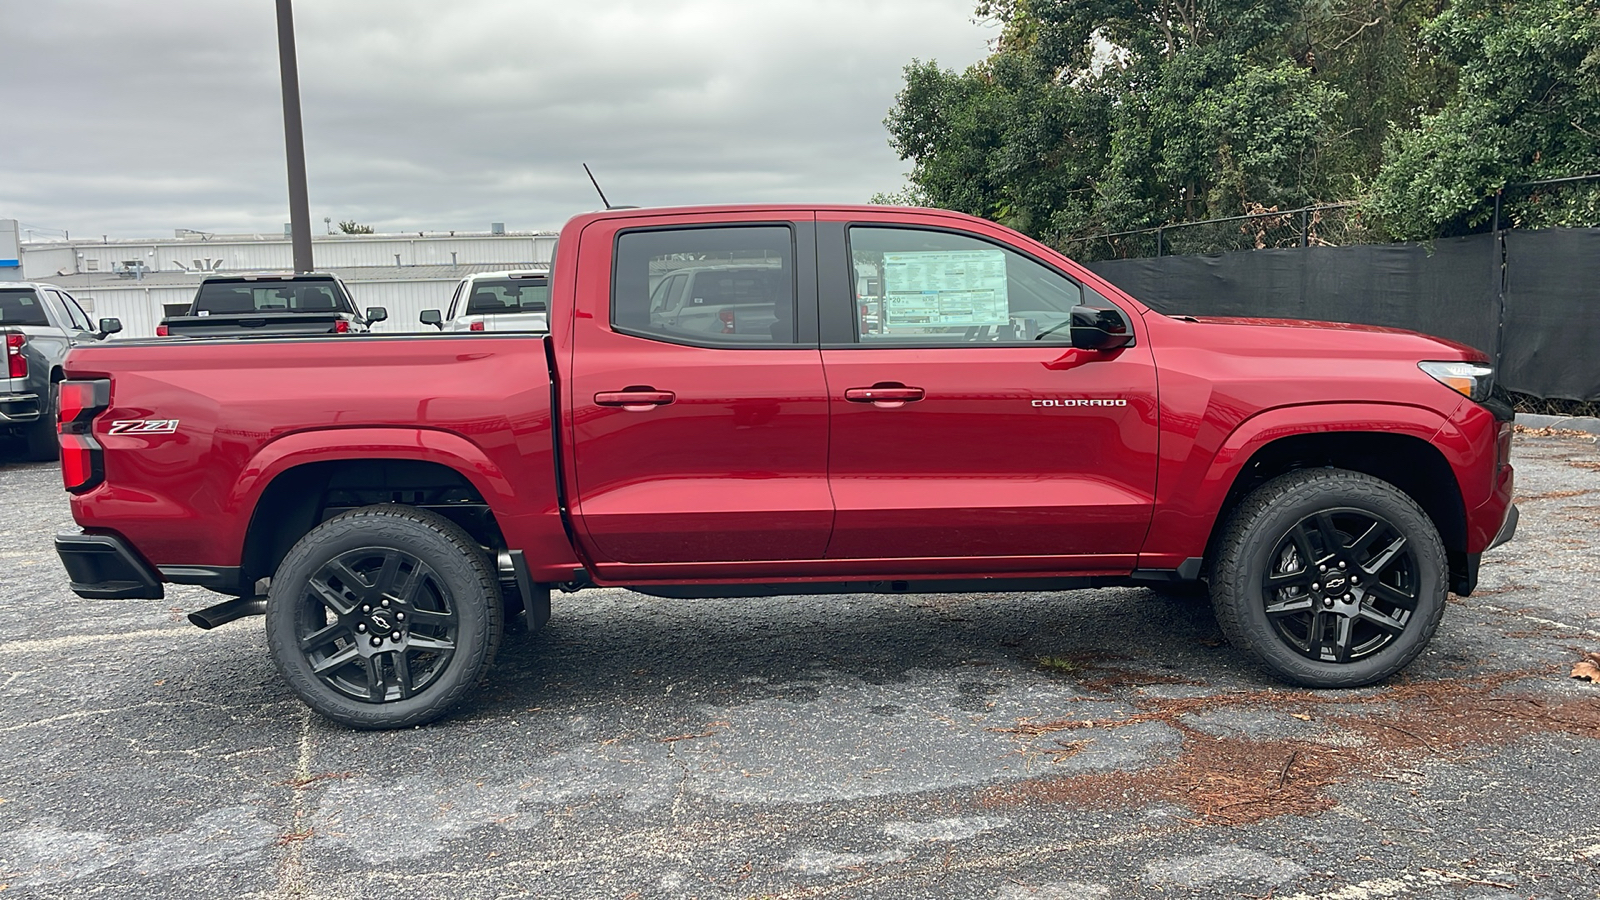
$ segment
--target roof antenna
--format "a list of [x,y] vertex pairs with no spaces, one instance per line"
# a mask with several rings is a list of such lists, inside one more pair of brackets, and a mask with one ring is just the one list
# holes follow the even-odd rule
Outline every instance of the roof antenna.
[[585,162],[582,165],[600,197],[606,209],[610,210],[614,209],[607,199],[594,176]]

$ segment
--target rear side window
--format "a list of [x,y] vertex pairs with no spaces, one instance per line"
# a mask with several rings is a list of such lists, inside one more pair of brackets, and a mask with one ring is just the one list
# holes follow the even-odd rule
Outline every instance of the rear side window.
[[48,326],[49,322],[40,298],[30,289],[0,289],[0,326]]
[[484,280],[474,282],[467,298],[466,315],[488,315],[514,313],[547,312],[550,291],[547,277],[526,277],[524,278]]
[[625,232],[618,238],[612,301],[612,323],[619,331],[665,341],[710,346],[765,346],[794,343],[796,298],[793,235],[787,226],[764,225],[735,227],[669,229]]
[[333,281],[298,282],[294,283],[266,281],[262,282],[218,282],[202,284],[194,304],[194,315],[226,315],[289,312],[336,312],[345,310]]

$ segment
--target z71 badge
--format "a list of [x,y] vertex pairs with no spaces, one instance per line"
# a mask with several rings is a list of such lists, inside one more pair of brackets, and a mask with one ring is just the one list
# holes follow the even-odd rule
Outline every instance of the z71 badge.
[[113,435],[136,434],[168,434],[175,433],[180,421],[176,419],[169,420],[124,420],[111,422],[108,434]]

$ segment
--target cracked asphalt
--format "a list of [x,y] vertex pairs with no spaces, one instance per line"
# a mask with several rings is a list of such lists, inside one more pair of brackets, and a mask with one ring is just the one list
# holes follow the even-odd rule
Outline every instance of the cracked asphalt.
[[1282,688],[1224,644],[1205,603],[1137,590],[678,601],[606,589],[559,596],[544,632],[509,635],[493,673],[461,710],[433,726],[391,733],[351,732],[310,715],[284,688],[268,660],[259,617],[202,633],[182,618],[215,598],[197,589],[172,588],[164,601],[84,601],[70,594],[50,538],[72,523],[56,467],[0,460],[0,878],[6,897],[943,897],[980,898],[1263,897],[1328,900],[1600,897],[1600,687],[1566,677],[1583,652],[1600,651],[1600,610],[1595,601],[1600,458],[1593,436],[1522,434],[1515,449],[1522,520],[1517,541],[1486,556],[1479,593],[1452,602],[1430,650],[1390,684],[1358,691],[1312,693]]

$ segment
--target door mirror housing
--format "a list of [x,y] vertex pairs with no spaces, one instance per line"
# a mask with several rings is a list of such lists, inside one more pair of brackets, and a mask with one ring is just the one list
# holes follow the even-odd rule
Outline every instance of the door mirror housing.
[[441,311],[437,309],[426,309],[421,311],[420,318],[421,323],[433,326],[442,330],[442,318]]
[[388,317],[387,308],[374,306],[366,308],[366,317],[369,323],[376,323],[386,321]]
[[98,322],[98,336],[102,339],[110,335],[118,333],[124,330],[119,318],[101,318]]
[[1071,343],[1074,348],[1099,351],[1115,350],[1130,345],[1135,337],[1130,324],[1121,310],[1081,306],[1077,306],[1072,309],[1070,331]]

